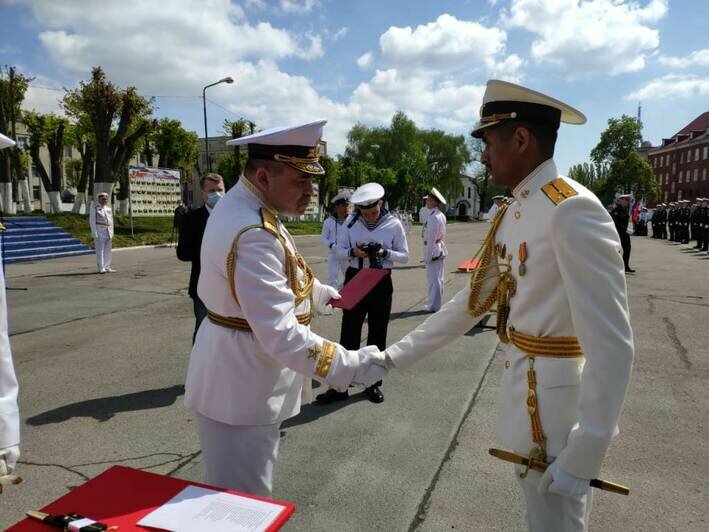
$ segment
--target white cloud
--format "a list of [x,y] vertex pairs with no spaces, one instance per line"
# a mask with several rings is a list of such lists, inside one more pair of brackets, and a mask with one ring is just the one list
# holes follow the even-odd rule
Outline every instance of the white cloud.
[[47,88],[34,86],[30,86],[27,90],[24,101],[22,103],[22,110],[33,111],[44,114],[48,113],[52,113],[60,115],[64,115],[64,111],[59,102],[64,95],[64,91]]
[[674,68],[686,68],[694,66],[709,66],[709,48],[695,51],[691,53],[686,57],[675,57],[660,55],[659,58],[659,62],[664,65]]
[[359,67],[363,69],[369,68],[372,64],[373,60],[373,55],[371,52],[367,52],[359,57],[356,62]]
[[676,98],[686,98],[704,96],[709,96],[709,77],[702,77],[694,75],[683,75],[672,74],[652,80],[642,87],[626,96],[627,100],[639,101],[655,99]]
[[502,13],[502,21],[509,27],[520,27],[539,36],[532,44],[531,52],[535,60],[559,65],[567,69],[573,77],[602,73],[617,74],[639,71],[645,67],[646,55],[650,54],[659,46],[659,31],[651,27],[664,17],[668,10],[667,0],[651,0],[643,6],[634,1],[618,0],[512,0],[510,8]]
[[337,41],[343,38],[347,35],[349,31],[349,27],[342,27],[333,34],[332,39],[333,41]]
[[303,0],[299,2],[298,0],[280,0],[279,3],[281,10],[287,13],[308,13],[312,11],[313,7],[318,4],[317,0]]
[[[429,72],[415,68],[405,61],[405,68],[388,67],[374,72],[371,78],[337,100],[322,95],[306,77],[283,72],[279,60],[292,57],[317,58],[323,54],[321,35],[305,33],[297,34],[275,27],[268,22],[252,23],[226,0],[208,0],[207,6],[203,2],[183,0],[169,10],[146,9],[140,0],[105,0],[106,12],[87,10],[81,1],[53,2],[31,1],[37,24],[41,27],[40,40],[55,68],[66,73],[66,79],[87,79],[92,66],[101,65],[111,80],[123,87],[133,85],[143,94],[182,95],[197,96],[206,84],[229,75],[237,81],[232,85],[219,85],[210,89],[208,96],[239,116],[247,117],[263,128],[321,118],[330,120],[325,133],[332,154],[344,151],[348,130],[357,122],[373,125],[387,124],[396,110],[404,111],[422,127],[437,127],[458,133],[465,132],[476,120],[484,86],[479,82],[464,79],[451,72],[442,72],[445,62],[434,54],[429,56],[431,61],[440,65],[440,71]],[[491,53],[477,53],[472,63],[465,53],[449,48],[450,53],[475,70],[498,69],[511,75],[524,63],[517,55],[504,55],[504,39],[493,30],[488,36],[500,37],[493,46],[481,42]],[[200,105],[198,101],[185,100],[184,111],[173,105],[171,109],[178,117],[191,116]],[[358,63],[372,67],[380,61],[373,53],[363,54]],[[52,97],[33,90],[29,102],[49,101]],[[202,123],[185,125],[200,128]],[[426,57],[428,48],[419,50]]]
[[447,14],[442,14],[435,21],[412,28],[391,26],[380,38],[380,45],[382,57],[386,64],[400,70],[445,72],[486,66],[505,50],[506,32],[494,27],[486,27],[476,22],[461,20]]

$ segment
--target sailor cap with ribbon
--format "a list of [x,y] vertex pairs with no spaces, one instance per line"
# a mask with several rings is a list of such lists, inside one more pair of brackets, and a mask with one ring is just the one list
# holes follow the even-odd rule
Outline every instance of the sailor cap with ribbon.
[[357,188],[350,198],[351,203],[352,203],[359,207],[367,208],[371,207],[384,197],[385,191],[381,185],[377,183],[367,183]]
[[572,124],[584,124],[587,120],[583,113],[560,101],[543,94],[524,87],[500,80],[488,80],[480,112],[480,120],[471,133],[474,138],[482,138],[485,129],[498,124],[505,120],[516,120],[530,123],[547,125],[557,130],[561,122]]
[[348,203],[350,199],[351,193],[350,191],[344,190],[339,193],[332,198],[330,202],[332,204],[336,204],[341,202]]
[[441,204],[446,206],[447,202],[444,196],[434,187],[432,187],[427,197],[431,197],[439,202]]
[[308,174],[321,175],[325,172],[319,161],[318,146],[322,136],[326,120],[322,120],[301,125],[272,128],[258,133],[227,141],[227,146],[248,145],[248,159],[253,160],[267,160],[281,162]]
[[10,147],[15,146],[15,141],[14,141],[1,133],[0,134],[0,149],[6,148]]

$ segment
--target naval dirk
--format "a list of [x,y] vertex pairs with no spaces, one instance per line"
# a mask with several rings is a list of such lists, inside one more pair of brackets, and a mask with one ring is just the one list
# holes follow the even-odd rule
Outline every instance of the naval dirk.
[[[507,451],[490,447],[489,454],[495,457],[505,461],[525,466],[529,469],[532,469],[543,473],[549,465],[548,463],[533,459]],[[611,482],[598,479],[590,479],[590,486],[599,489],[623,495],[629,495],[630,489],[625,486]]]

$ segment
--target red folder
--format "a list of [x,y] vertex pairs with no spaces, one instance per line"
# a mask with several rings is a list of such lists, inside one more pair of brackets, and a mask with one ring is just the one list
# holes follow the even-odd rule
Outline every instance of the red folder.
[[457,269],[460,271],[468,272],[472,271],[476,269],[479,263],[479,259],[475,258],[473,258],[457,266]]
[[351,310],[369,293],[374,289],[383,278],[390,274],[390,269],[362,268],[340,291],[341,299],[330,299],[329,304],[335,307]]
[[[279,530],[295,511],[295,505],[260,497],[138,470],[122,466],[113,466],[88,482],[41,509],[41,511],[52,514],[76,513],[111,526],[119,526],[118,532],[156,530],[135,525],[144,517],[165,503],[186,487],[192,485],[235,494],[283,506],[283,510],[267,530],[270,532]],[[55,529],[38,521],[27,518],[8,528],[7,532],[48,532]]]

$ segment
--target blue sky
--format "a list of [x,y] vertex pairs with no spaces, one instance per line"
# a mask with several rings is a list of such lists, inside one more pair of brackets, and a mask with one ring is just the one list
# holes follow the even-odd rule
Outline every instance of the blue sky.
[[62,92],[50,88],[72,87],[88,76],[91,65],[102,65],[112,80],[123,86],[135,85],[143,95],[156,95],[157,116],[180,118],[185,126],[202,134],[201,87],[230,74],[237,82],[208,89],[210,134],[216,134],[224,118],[245,117],[264,127],[327,118],[326,136],[332,155],[344,149],[348,129],[358,121],[371,126],[387,124],[396,110],[403,110],[421,127],[442,129],[454,134],[466,134],[476,121],[486,79],[497,78],[517,82],[556,97],[583,111],[589,119],[585,126],[562,126],[556,158],[563,173],[574,163],[586,161],[609,117],[635,113],[641,101],[645,138],[656,144],[709,108],[709,2],[702,0],[477,0],[460,1],[340,0],[173,0],[167,3],[143,0],[63,0],[59,3],[39,0],[0,0],[3,31],[0,37],[0,60],[36,77],[25,107],[50,112]]

